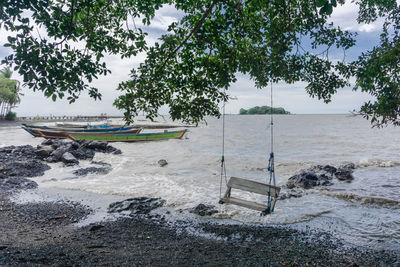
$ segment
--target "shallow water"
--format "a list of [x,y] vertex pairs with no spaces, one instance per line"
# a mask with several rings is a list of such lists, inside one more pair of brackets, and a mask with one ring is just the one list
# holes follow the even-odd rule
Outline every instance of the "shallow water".
[[[167,205],[177,210],[193,207],[200,203],[216,205],[220,211],[216,218],[228,218],[248,223],[283,224],[299,228],[309,227],[331,232],[336,236],[353,243],[380,248],[400,250],[400,160],[398,152],[400,148],[400,128],[389,127],[381,129],[371,128],[369,122],[361,118],[342,115],[287,115],[274,117],[275,146],[274,144],[277,185],[284,185],[288,178],[300,170],[318,164],[327,164],[338,165],[351,162],[361,166],[354,171],[355,180],[350,183],[336,181],[332,187],[308,190],[303,197],[278,201],[274,214],[261,218],[257,212],[234,206],[217,204],[220,193],[221,121],[216,119],[207,119],[207,125],[203,124],[196,128],[192,128],[183,140],[174,140],[144,143],[118,143],[112,144],[122,150],[123,155],[112,155],[97,153],[94,160],[109,163],[114,168],[108,175],[93,175],[77,178],[72,173],[77,167],[64,167],[60,164],[52,164],[52,169],[43,176],[34,179],[42,187],[77,190],[108,195],[161,197],[167,200]],[[266,168],[270,149],[269,116],[241,116],[231,115],[226,117],[225,156],[228,176],[236,176],[263,182],[267,182]],[[18,127],[0,127],[1,140],[0,145],[40,144],[41,140],[33,138]],[[262,201],[266,201],[261,197],[234,190],[236,196]],[[161,159],[166,159],[169,164],[161,168],[156,162]],[[91,164],[87,161],[81,161],[80,167],[86,167]]]

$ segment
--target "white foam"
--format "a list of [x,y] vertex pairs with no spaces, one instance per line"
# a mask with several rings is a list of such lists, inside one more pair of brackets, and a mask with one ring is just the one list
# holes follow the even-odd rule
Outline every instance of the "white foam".
[[392,167],[399,166],[400,164],[400,162],[391,160],[384,159],[368,158],[361,158],[359,162],[359,166],[364,167]]

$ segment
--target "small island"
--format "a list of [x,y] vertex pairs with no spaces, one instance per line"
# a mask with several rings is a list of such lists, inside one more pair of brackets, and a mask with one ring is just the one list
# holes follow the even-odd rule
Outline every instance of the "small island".
[[[271,114],[271,107],[269,106],[256,106],[247,110],[242,108],[240,109],[239,114],[242,115],[264,114]],[[278,108],[272,108],[272,114],[290,114],[290,112],[281,107],[276,107]]]

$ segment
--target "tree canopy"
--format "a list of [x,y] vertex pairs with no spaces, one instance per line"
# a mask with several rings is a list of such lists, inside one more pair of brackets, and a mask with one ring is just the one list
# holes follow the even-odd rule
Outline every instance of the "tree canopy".
[[[354,90],[361,90],[374,96],[376,100],[365,103],[359,111],[376,124],[399,124],[400,104],[399,76],[400,70],[400,9],[395,0],[355,0],[359,8],[357,22],[370,23],[382,18],[384,22],[379,44],[370,51],[364,51],[358,59],[348,62],[329,58],[329,49],[341,49],[345,51],[355,45],[355,32],[346,31],[328,22],[329,16],[338,4],[344,4],[344,0],[195,0],[153,0],[143,1],[121,0],[41,0],[19,1],[5,0],[0,3],[0,26],[17,34],[9,37],[7,45],[13,51],[3,62],[13,66],[23,77],[25,84],[34,90],[43,91],[45,95],[54,99],[66,97],[72,102],[85,90],[95,99],[102,97],[100,91],[90,85],[91,80],[110,72],[104,61],[104,55],[116,54],[122,57],[132,57],[143,51],[147,51],[147,59],[137,68],[132,70],[129,80],[121,83],[118,88],[123,93],[115,102],[116,106],[124,111],[127,122],[143,110],[149,118],[154,118],[162,105],[168,105],[172,118],[196,123],[207,115],[219,116],[218,104],[228,99],[229,86],[236,81],[237,73],[247,74],[260,89],[271,82],[283,81],[289,83],[300,81],[307,82],[306,90],[310,96],[329,102],[338,89],[350,85],[350,79],[355,78]],[[185,15],[177,22],[172,23],[154,46],[148,46],[145,41],[146,32],[134,25],[135,19],[149,25],[158,9],[165,4],[173,5]],[[46,30],[46,36],[37,36],[37,26]]]
[[0,117],[5,117],[11,110],[14,106],[20,102],[20,89],[19,82],[16,80],[11,79],[12,73],[12,72],[9,68],[5,68],[1,70],[0,71]]

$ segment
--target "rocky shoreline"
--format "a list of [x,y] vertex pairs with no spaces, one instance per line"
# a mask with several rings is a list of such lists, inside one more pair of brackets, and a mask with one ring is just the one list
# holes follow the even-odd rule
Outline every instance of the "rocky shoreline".
[[[182,265],[186,266],[213,265],[235,266],[240,265],[293,266],[395,266],[400,264],[400,255],[394,251],[374,251],[364,248],[350,246],[328,234],[309,230],[304,232],[281,226],[237,224],[223,224],[206,220],[194,223],[190,221],[178,220],[173,223],[168,219],[168,212],[162,213],[152,212],[164,204],[164,199],[134,198],[112,203],[109,208],[109,212],[126,214],[113,221],[104,221],[79,227],[75,225],[95,211],[81,203],[67,201],[20,203],[12,202],[12,196],[17,192],[23,190],[35,190],[38,184],[27,178],[41,175],[51,167],[45,162],[61,161],[64,154],[69,153],[79,161],[81,155],[89,155],[88,159],[97,152],[108,153],[120,153],[106,144],[80,143],[74,144],[70,142],[48,141],[38,147],[26,146],[0,148],[0,226],[2,230],[0,237],[0,265],[5,266],[59,265],[134,266],[152,265],[150,266]],[[302,187],[302,181],[330,181],[343,176],[342,170],[322,167],[315,169],[316,177],[307,173],[292,179],[296,186]],[[93,167],[79,170],[75,175],[84,175],[91,172],[105,172],[112,167],[92,161]],[[215,212],[212,207],[198,205],[192,212],[204,216],[209,216]],[[37,152],[46,145],[49,153],[44,156]],[[324,175],[331,173],[332,179]]]

